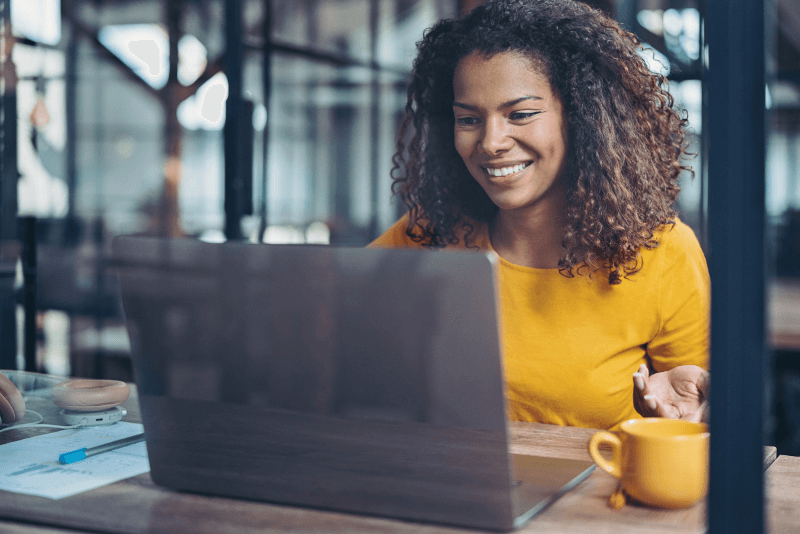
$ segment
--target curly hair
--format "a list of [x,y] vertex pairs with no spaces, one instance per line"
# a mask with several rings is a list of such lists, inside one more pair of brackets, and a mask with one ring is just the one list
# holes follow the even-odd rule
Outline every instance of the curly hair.
[[657,230],[667,224],[674,224],[679,174],[692,168],[682,165],[682,158],[688,154],[686,136],[687,119],[674,108],[672,96],[665,90],[666,78],[650,71],[639,53],[639,41],[603,13],[573,0],[498,0],[485,3],[460,20],[444,19],[427,30],[419,43],[392,169],[393,189],[409,209],[408,236],[426,246],[441,247],[459,243],[459,234],[469,247],[474,222],[491,222],[498,210],[467,169],[454,145],[453,78],[459,60],[476,52],[488,58],[503,52],[521,53],[541,69],[562,101],[568,126],[566,225],[562,244],[566,252],[557,265],[564,276],[607,269],[611,285],[642,269],[640,250],[658,247]]

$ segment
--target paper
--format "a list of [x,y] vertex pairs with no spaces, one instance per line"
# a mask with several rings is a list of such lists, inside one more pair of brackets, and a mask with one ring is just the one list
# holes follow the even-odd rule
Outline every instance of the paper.
[[61,465],[58,460],[60,454],[82,448],[92,447],[141,433],[144,429],[141,424],[119,422],[106,426],[70,429],[21,440],[0,446],[0,490],[58,499],[86,491],[149,471],[150,469],[145,443],[141,442],[122,448],[96,455],[68,465]]

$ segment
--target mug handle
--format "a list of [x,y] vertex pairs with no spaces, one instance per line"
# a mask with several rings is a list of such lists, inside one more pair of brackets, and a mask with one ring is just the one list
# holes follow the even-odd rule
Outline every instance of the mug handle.
[[[618,479],[622,477],[621,466],[621,460],[622,442],[618,436],[608,431],[597,431],[591,438],[588,445],[589,453],[595,463],[605,471]],[[599,445],[606,444],[610,446],[612,450],[612,456],[611,460],[606,459],[600,452]]]

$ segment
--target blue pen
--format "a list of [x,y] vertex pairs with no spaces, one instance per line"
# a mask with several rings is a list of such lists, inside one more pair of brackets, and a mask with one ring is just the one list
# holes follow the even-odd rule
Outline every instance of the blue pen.
[[94,455],[99,454],[127,446],[145,440],[145,433],[135,435],[94,447],[88,448],[84,448],[65,453],[59,456],[59,462],[62,464],[68,464],[73,463]]

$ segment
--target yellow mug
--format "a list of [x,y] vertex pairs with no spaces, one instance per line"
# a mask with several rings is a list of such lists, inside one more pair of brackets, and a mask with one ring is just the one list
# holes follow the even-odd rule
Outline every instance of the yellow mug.
[[[626,494],[642,503],[661,508],[678,508],[687,507],[706,496],[708,487],[708,466],[709,434],[706,424],[663,418],[645,418],[626,421],[620,425],[619,435],[606,431],[599,431],[592,436],[589,443],[589,453],[599,467],[619,479]],[[603,444],[610,446],[612,452],[610,461],[601,454],[599,448]]]

